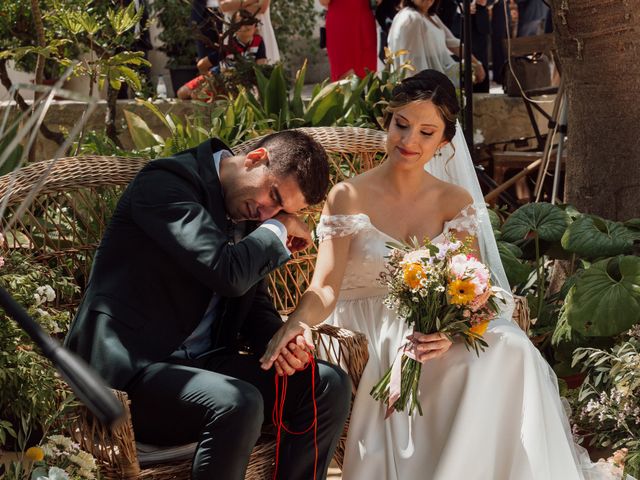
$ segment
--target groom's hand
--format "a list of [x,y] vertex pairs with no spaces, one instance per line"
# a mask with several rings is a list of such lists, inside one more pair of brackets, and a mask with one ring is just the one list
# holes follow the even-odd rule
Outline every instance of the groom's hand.
[[281,354],[288,344],[293,342],[309,351],[314,349],[312,334],[309,326],[302,322],[290,318],[287,322],[285,322],[268,343],[266,350],[260,360],[261,366],[264,370],[269,370],[276,360]]
[[305,249],[311,245],[312,241],[310,232],[306,224],[297,216],[289,213],[280,212],[273,218],[281,222],[285,227],[287,231],[287,248],[292,252],[297,252]]
[[274,367],[278,375],[282,376],[287,375],[292,375],[297,372],[305,369],[310,360],[310,352],[302,336],[296,337],[295,342],[291,342],[284,348],[282,350],[274,363]]

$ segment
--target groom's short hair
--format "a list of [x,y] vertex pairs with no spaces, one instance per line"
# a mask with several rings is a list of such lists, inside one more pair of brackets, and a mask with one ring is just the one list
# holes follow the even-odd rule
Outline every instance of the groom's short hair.
[[308,204],[313,205],[319,203],[325,198],[329,184],[329,171],[328,156],[322,145],[309,135],[299,130],[286,130],[263,137],[253,148],[263,147],[268,151],[269,157],[268,169],[275,175],[281,177],[294,176]]

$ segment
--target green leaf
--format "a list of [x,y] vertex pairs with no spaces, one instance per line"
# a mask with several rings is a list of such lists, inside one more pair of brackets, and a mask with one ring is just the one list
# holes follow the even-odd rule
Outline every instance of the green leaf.
[[549,203],[530,203],[521,207],[512,214],[507,220],[503,226],[502,231],[502,238],[506,241],[511,242],[515,242],[538,235],[540,239],[552,242],[559,241],[566,229],[568,222],[568,217],[566,213],[556,206]]
[[135,8],[135,2],[131,2],[127,8],[115,10],[110,9],[107,13],[107,17],[116,35],[120,35],[124,33],[135,26],[141,18],[143,13],[143,8],[140,8],[136,13]]
[[124,110],[124,114],[131,137],[136,148],[141,150],[154,147],[163,143],[161,137],[153,133],[143,119],[137,115],[127,110]]
[[158,107],[152,103],[146,100],[141,99],[137,99],[137,102],[145,107],[155,115],[172,133],[175,131],[175,123],[171,120],[169,116],[162,113]]
[[80,24],[82,28],[87,34],[91,35],[95,35],[100,29],[102,25],[96,18],[92,17],[90,13],[86,12],[73,12],[72,15],[76,17],[76,21]]
[[581,276],[570,290],[565,301],[564,312],[571,327],[586,336],[612,336],[620,334],[640,322],[640,258],[633,256],[620,256],[606,259],[593,263]]
[[130,68],[126,66],[119,66],[117,68],[121,76],[130,87],[135,91],[141,90],[141,80],[137,72]]
[[288,112],[288,90],[281,63],[279,64],[273,70],[268,82],[266,96],[264,100],[265,108],[267,115],[278,115],[284,112]]
[[489,217],[490,223],[492,227],[493,230],[499,230],[501,226],[501,220],[499,215],[492,209],[488,208],[487,210]]
[[630,253],[633,247],[634,236],[623,224],[603,219],[597,216],[581,215],[566,230],[562,238],[562,247],[569,251],[588,258],[595,258]]
[[500,255],[510,286],[513,287],[526,282],[533,268],[530,264],[524,263],[518,258],[522,255],[522,251],[517,246],[503,242],[498,242],[498,248]]
[[[0,167],[0,175],[4,175],[13,171],[18,165],[22,157],[23,151],[23,145],[18,144],[13,151],[8,156]],[[15,125],[12,129],[6,132],[0,139],[0,151],[3,155],[15,137],[19,125]]]
[[140,65],[151,66],[150,62],[144,58],[144,52],[138,51],[133,52],[131,51],[124,51],[109,57],[106,62],[109,65],[115,66],[126,65]]
[[306,75],[307,63],[306,58],[301,68],[297,71],[294,86],[293,95],[291,101],[291,110],[294,116],[298,118],[302,118],[304,114],[304,104],[302,98],[302,92],[304,84],[304,80]]

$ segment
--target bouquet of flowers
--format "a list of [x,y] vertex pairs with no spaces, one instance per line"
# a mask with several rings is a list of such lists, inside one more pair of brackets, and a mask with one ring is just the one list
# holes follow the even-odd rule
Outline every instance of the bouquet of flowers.
[[[399,317],[416,331],[427,334],[439,332],[451,339],[462,339],[468,349],[473,349],[477,354],[488,346],[483,337],[489,323],[498,313],[499,289],[491,286],[489,269],[472,254],[471,237],[462,242],[450,236],[441,243],[433,243],[427,240],[421,246],[415,241],[413,245],[389,244],[391,251],[388,257],[386,271],[381,274],[380,281],[390,289],[384,301],[386,306],[396,311]],[[387,405],[387,416],[395,410],[401,411],[407,408],[410,415],[416,407],[421,416],[422,410],[418,398],[418,387],[421,369],[421,364],[416,358],[415,350],[416,344],[409,339],[400,349],[392,366],[370,392],[373,397]]]

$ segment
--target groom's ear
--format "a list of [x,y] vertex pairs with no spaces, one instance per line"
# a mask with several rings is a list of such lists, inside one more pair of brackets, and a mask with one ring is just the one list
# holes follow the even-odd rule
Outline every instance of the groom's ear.
[[251,151],[246,155],[244,163],[247,168],[250,168],[258,166],[262,164],[267,165],[269,161],[269,157],[268,152],[265,148],[261,147]]

